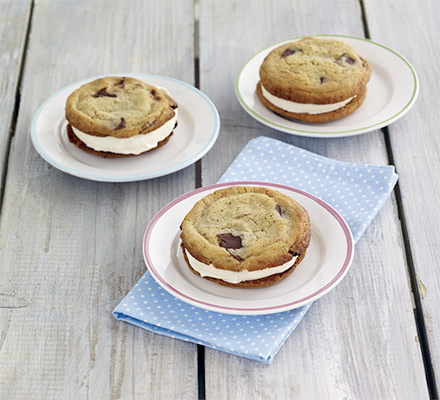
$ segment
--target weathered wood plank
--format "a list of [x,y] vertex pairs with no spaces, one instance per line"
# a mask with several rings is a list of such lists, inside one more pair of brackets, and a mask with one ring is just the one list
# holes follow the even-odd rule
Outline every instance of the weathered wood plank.
[[[299,327],[286,342],[272,365],[268,367],[211,350],[206,349],[206,389],[208,398],[224,399],[337,398],[427,398],[427,389],[414,319],[399,223],[394,202],[389,200],[357,245],[354,263],[350,272],[341,285],[324,298],[315,303]],[[378,131],[355,137],[325,140],[296,137],[271,130],[253,120],[238,105],[233,92],[236,75],[245,61],[262,48],[296,35],[332,32],[364,36],[359,2],[346,0],[335,2],[313,1],[298,1],[294,3],[286,1],[226,1],[221,3],[210,1],[201,1],[200,43],[201,89],[211,97],[218,107],[222,120],[222,131],[218,142],[202,161],[203,185],[215,182],[248,141],[260,135],[269,136],[339,160],[377,164],[387,164],[387,153],[382,135]]]
[[0,310],[0,399],[89,398],[93,399],[148,398],[197,398],[196,346],[150,333],[115,320],[111,312],[145,270],[141,248],[142,233],[151,218],[165,203],[195,186],[194,166],[167,177],[144,182],[120,184],[99,183],[75,178],[53,168],[41,159],[32,146],[29,135],[31,119],[41,102],[54,92],[72,82],[91,76],[116,72],[147,72],[171,76],[193,83],[193,3],[189,1],[106,1],[39,1],[35,3],[29,47],[23,81],[22,103],[12,144],[4,201],[0,230],[0,293],[5,293]]
[[28,28],[31,5],[31,0],[25,0],[17,1],[11,0],[0,2],[0,106],[0,192],[3,186],[3,176],[7,161],[6,158],[9,144],[14,107],[16,102],[15,96],[19,78],[26,34]]
[[[440,257],[440,214],[438,210],[440,195],[438,184],[440,165],[440,138],[438,134],[438,127],[440,123],[440,107],[438,96],[440,89],[437,66],[440,62],[439,26],[440,4],[436,1],[425,0],[416,4],[410,1],[394,1],[390,2],[370,1],[365,3],[371,38],[389,46],[407,57],[417,71],[420,81],[420,90],[419,97],[413,109],[400,120],[389,127],[390,138],[394,160],[400,177],[399,184],[402,195],[403,209],[409,236],[410,246],[419,285],[433,366],[435,371],[437,387],[440,387],[440,315],[438,309],[440,294],[440,280],[438,272],[438,261]],[[395,26],[404,26],[406,29],[394,29]]]

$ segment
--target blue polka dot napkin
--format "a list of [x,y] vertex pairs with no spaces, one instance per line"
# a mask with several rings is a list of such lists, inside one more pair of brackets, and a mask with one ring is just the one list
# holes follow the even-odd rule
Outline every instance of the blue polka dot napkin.
[[[333,206],[346,219],[356,242],[390,194],[397,180],[397,176],[393,166],[379,166],[347,163],[329,159],[271,138],[259,137],[249,142],[221,178],[218,182],[251,181],[261,181],[282,184],[298,188],[319,197]],[[174,297],[159,286],[147,271],[113,312],[116,318],[156,333],[199,344],[239,356],[270,364],[284,342],[297,326],[309,308],[310,304],[297,309],[275,314],[252,316],[229,315],[205,310],[189,305]]]

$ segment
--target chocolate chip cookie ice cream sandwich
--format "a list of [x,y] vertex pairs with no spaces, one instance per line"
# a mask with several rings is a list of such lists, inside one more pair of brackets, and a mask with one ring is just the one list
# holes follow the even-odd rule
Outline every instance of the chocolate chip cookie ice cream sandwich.
[[259,70],[260,78],[256,88],[258,96],[265,107],[282,116],[306,122],[318,123],[336,120],[348,115],[357,109],[364,101],[367,91],[367,84],[371,75],[371,68],[367,60],[360,55],[352,46],[338,40],[307,37],[300,40],[284,44],[271,51],[264,60]]
[[70,141],[83,150],[102,157],[109,158],[136,155],[161,147],[168,142],[177,124],[177,104],[166,90],[129,77],[105,77],[85,84],[71,94],[67,99],[65,112],[68,123],[67,132]]
[[259,288],[272,285],[287,277],[295,269],[305,256],[311,236],[309,215],[302,206],[291,198],[275,190],[263,187],[243,186],[234,186],[217,190],[198,201],[184,219],[181,225],[181,246],[186,263],[192,272],[215,283],[237,288]]

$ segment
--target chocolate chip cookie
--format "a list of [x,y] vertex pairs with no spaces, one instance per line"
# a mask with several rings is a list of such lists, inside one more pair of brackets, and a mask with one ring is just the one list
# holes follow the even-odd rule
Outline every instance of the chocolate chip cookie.
[[298,41],[286,43],[272,50],[264,60],[259,70],[260,78],[256,88],[258,96],[265,107],[285,117],[307,122],[327,122],[341,118],[355,111],[362,103],[366,97],[367,85],[371,75],[371,67],[367,60],[360,55],[352,46],[338,40],[307,37]]
[[84,150],[103,157],[115,157],[140,154],[161,146],[169,140],[177,123],[177,104],[165,89],[156,87],[131,77],[106,77],[84,84],[69,96],[66,103],[66,118],[69,123],[67,130],[69,140],[80,148]]
[[192,272],[214,282],[227,286],[243,288],[258,288],[272,285],[287,277],[303,259],[310,242],[311,233],[308,213],[301,205],[288,196],[278,191],[264,187],[242,186],[235,186],[217,190],[198,201],[184,219],[181,225],[181,245],[184,257]]

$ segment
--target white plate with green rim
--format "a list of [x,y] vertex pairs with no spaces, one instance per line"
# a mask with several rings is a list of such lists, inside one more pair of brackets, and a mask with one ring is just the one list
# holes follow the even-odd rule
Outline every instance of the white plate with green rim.
[[256,86],[259,80],[259,68],[267,54],[275,48],[285,43],[298,40],[303,37],[298,37],[278,43],[261,51],[248,60],[239,73],[236,82],[236,94],[240,104],[251,116],[260,122],[272,128],[286,133],[303,136],[325,138],[357,135],[379,129],[394,122],[406,114],[416,101],[419,89],[419,82],[416,72],[410,63],[404,57],[388,47],[364,38],[340,35],[312,35],[316,37],[330,38],[343,41],[354,47],[362,56],[368,60],[372,68],[372,75],[367,87],[367,95],[365,101],[356,111],[344,118],[331,122],[314,124],[291,120],[278,115],[263,106],[256,93]]

